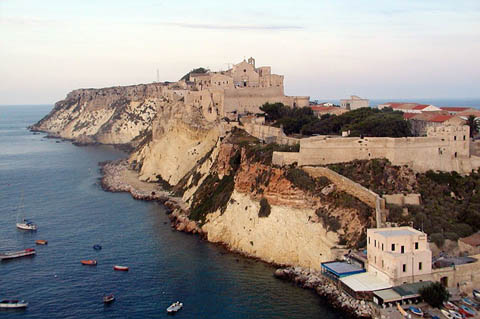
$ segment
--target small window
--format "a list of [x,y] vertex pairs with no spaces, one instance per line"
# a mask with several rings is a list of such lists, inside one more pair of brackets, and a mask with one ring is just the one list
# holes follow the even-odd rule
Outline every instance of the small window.
[[394,251],[395,251],[395,244],[392,244],[391,246],[391,250]]
[[374,258],[374,262],[376,265],[376,255]]
[[370,237],[368,237],[368,244],[370,244]]
[[382,268],[384,268],[384,260],[382,260]]
[[403,272],[406,272],[406,264],[403,264],[403,268],[402,266]]
[[384,244],[382,242],[382,251],[384,251]]
[[402,255],[405,251],[404,252],[404,247],[402,244],[401,249],[401,250]]
[[463,138],[464,142],[466,140],[466,136],[464,134]]
[[243,73],[246,73],[246,69],[242,70],[245,72]]
[[374,240],[374,247],[376,247],[376,240]]
[[457,158],[457,152],[455,152],[454,155],[455,158]]
[[454,136],[454,141],[456,141],[456,136]]
[[418,250],[419,248],[419,243],[417,242],[415,242],[415,249]]
[[419,262],[419,270],[422,270],[422,262]]

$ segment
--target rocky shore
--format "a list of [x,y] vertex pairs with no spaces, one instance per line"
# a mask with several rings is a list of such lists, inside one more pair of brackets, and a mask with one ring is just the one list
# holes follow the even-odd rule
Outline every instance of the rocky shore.
[[368,303],[354,299],[338,289],[332,282],[324,277],[320,272],[304,269],[300,267],[289,267],[285,268],[280,268],[275,271],[274,277],[292,282],[303,288],[312,289],[319,295],[326,299],[332,307],[345,313],[355,318],[373,318],[374,311]]

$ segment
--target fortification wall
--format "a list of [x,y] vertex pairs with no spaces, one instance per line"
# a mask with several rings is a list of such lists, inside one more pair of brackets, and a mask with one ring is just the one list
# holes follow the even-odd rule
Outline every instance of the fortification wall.
[[473,288],[477,288],[480,284],[480,261],[478,261],[480,259],[480,255],[472,255],[473,258],[477,259],[477,261],[469,264],[457,265],[454,267],[448,267],[436,269],[432,269],[431,280],[436,281],[441,281],[442,278],[447,278],[447,286],[450,288],[458,288],[464,292],[471,292]]
[[[261,125],[250,123],[246,123],[243,127],[247,133],[255,137],[267,142],[271,142],[279,144],[292,145],[300,143],[300,139],[292,138],[285,135],[282,129],[270,126]],[[297,152],[293,154],[298,154]]]
[[239,113],[251,112],[252,113],[257,113],[261,112],[259,107],[265,103],[270,103],[283,102],[285,98],[283,88],[283,87],[272,87],[262,88],[258,87],[252,88],[244,88],[226,89],[225,91],[224,112],[231,112],[236,111]]
[[383,197],[386,201],[387,204],[392,204],[400,206],[411,205],[420,205],[421,201],[421,195],[419,194],[394,194],[390,195],[383,195]]
[[298,164],[299,160],[299,153],[297,152],[274,152],[272,158],[272,164],[277,166],[290,165],[294,163]]

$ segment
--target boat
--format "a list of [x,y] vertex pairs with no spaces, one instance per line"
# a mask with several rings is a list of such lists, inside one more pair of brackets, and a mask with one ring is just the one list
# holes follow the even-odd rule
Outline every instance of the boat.
[[107,304],[113,302],[115,299],[114,295],[112,294],[108,295],[104,295],[103,298],[103,302]]
[[26,219],[23,219],[23,222],[18,222],[16,223],[16,227],[23,230],[30,230],[34,231],[38,229],[38,226],[31,221]]
[[37,240],[34,242],[38,245],[47,245],[48,243],[48,241],[46,240]]
[[29,248],[24,250],[19,251],[9,252],[4,253],[0,253],[0,260],[4,260],[22,257],[26,256],[35,255],[36,253],[35,249],[33,248]]
[[445,302],[444,303],[445,308],[447,308],[449,310],[456,310],[454,311],[458,310],[458,307],[456,305],[449,301]]
[[178,301],[177,301],[171,305],[167,308],[167,312],[170,313],[174,313],[178,311],[183,307],[183,303],[182,303]]
[[467,317],[471,317],[475,316],[476,313],[475,310],[474,310],[469,307],[465,305],[461,305],[460,304],[459,309],[460,307],[459,312]]
[[464,317],[463,315],[458,312],[454,310],[449,310],[449,312],[452,316],[452,318],[457,319],[463,319]]
[[403,317],[407,317],[408,315],[406,311],[400,306],[401,305],[397,303],[397,307],[399,311]]
[[480,300],[480,290],[476,289],[473,289],[472,293],[474,298],[477,300]]
[[16,309],[21,308],[25,308],[28,306],[28,302],[27,302],[23,300],[0,300],[0,308]]
[[101,250],[102,248],[102,246],[98,244],[95,244],[93,247],[94,250]]
[[81,260],[81,263],[84,265],[95,266],[97,265],[97,261],[95,260]]
[[444,309],[441,309],[441,312],[444,317],[448,319],[454,319],[453,315],[451,314],[450,313],[450,312]]
[[114,265],[113,269],[119,271],[128,271],[129,269],[130,268],[126,266]]
[[470,299],[466,297],[464,298],[462,298],[461,301],[465,304],[469,306],[473,306],[472,307],[476,306],[476,303],[474,302]]
[[420,308],[412,306],[411,305],[408,309],[409,311],[418,316],[423,316],[423,312]]

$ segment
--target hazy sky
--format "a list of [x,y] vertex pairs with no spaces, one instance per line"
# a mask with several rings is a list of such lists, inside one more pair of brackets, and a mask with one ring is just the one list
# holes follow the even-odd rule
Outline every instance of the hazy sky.
[[153,82],[158,67],[161,81],[175,81],[192,68],[202,66],[215,70],[226,69],[229,63],[238,63],[245,57],[254,56],[258,66],[270,65],[274,73],[285,75],[285,92],[290,95],[309,95],[313,98],[338,98],[353,94],[371,98],[451,98],[480,97],[480,0],[385,0],[247,1],[221,1],[83,0],[79,1],[51,0],[0,0],[0,104],[52,103],[63,98],[71,90],[83,87],[100,87]]

